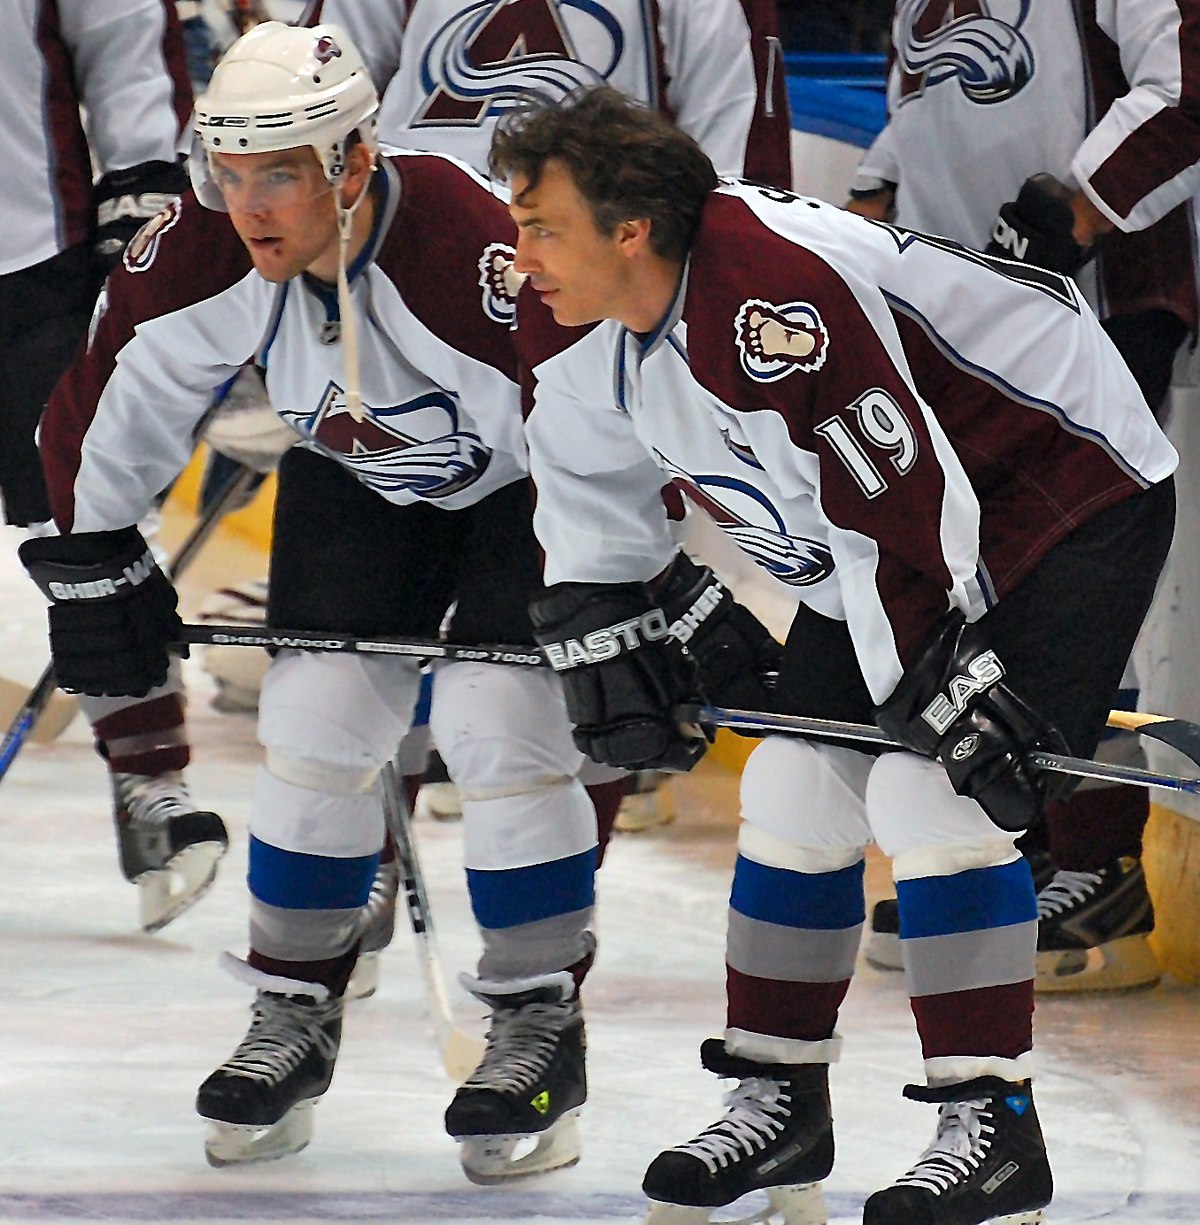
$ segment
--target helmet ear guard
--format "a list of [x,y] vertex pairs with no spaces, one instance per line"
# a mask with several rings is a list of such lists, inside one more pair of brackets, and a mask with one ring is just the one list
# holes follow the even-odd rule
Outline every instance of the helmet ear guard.
[[241,154],[280,151],[311,145],[317,155],[327,181],[338,187],[345,173],[347,141],[354,131],[373,156],[377,145],[378,96],[361,55],[344,30],[330,23],[302,29],[274,21],[261,23],[232,45],[215,69],[207,92],[196,101],[195,135],[188,166],[200,203],[225,211],[211,172],[211,156],[216,153]]

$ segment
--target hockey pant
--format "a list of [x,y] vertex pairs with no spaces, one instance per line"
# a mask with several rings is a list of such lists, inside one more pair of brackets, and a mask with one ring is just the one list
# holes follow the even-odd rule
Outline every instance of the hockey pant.
[[[323,983],[335,993],[343,990],[355,960],[358,914],[368,897],[385,838],[378,775],[411,725],[420,687],[419,673],[405,661],[282,652],[267,672],[260,701],[259,736],[267,755],[257,778],[250,820],[251,966],[278,977]],[[594,812],[575,775],[581,759],[571,740],[561,692],[554,676],[493,665],[453,664],[439,670],[430,723],[453,779],[463,793],[466,860],[473,908],[483,931],[484,953],[479,975],[493,979],[560,970],[586,961],[591,951],[592,879],[596,844]]]
[[772,1063],[836,1062],[843,1044],[835,1025],[853,973],[865,915],[864,850],[872,840],[893,860],[909,993],[930,1084],[948,1083],[991,1074],[1015,1081],[1030,1074],[1037,907],[1029,867],[1014,847],[1014,837],[996,828],[974,801],[955,795],[940,764],[902,752],[876,758],[853,750],[771,736],[752,752],[742,776],[739,844],[730,904],[727,951],[727,1048],[733,1053]]

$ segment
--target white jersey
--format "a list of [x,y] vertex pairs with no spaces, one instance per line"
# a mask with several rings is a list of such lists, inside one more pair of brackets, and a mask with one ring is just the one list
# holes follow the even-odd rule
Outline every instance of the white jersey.
[[381,94],[381,137],[395,146],[451,153],[485,173],[492,130],[499,119],[529,93],[559,98],[575,88],[603,82],[669,115],[699,143],[720,171],[790,187],[790,124],[781,49],[771,0],[313,0],[305,21],[330,21],[345,28],[362,51]]
[[[1168,476],[1178,461],[1123,362],[1068,278],[994,262],[945,241],[910,235],[812,200],[744,184],[723,186],[708,202],[676,299],[648,339],[608,320],[572,342],[530,356],[537,382],[535,407],[527,423],[531,470],[539,492],[534,524],[546,554],[546,581],[643,582],[660,572],[674,552],[658,493],[664,473],[686,484],[741,548],[819,613],[846,619],[872,696],[881,702],[949,605],[976,619],[1022,579],[1049,548],[1092,514]],[[518,300],[519,328],[542,307],[528,286]]]
[[890,120],[860,164],[858,186],[884,181],[896,183],[896,224],[950,237],[978,250],[987,246],[1000,206],[1014,199],[1026,178],[1045,171],[1072,188],[1080,187],[1119,231],[1102,247],[1098,281],[1090,268],[1081,277],[1094,304],[1105,314],[1166,307],[1196,327],[1194,231],[1189,201],[1200,192],[1200,109],[1188,84],[1200,74],[1200,6],[1192,0],[998,0],[951,3],[947,0],[898,0],[892,31],[894,59],[888,82]]
[[265,367],[270,403],[306,446],[341,462],[362,482],[394,504],[426,501],[448,510],[467,506],[527,473],[517,368],[510,331],[516,289],[505,278],[516,232],[504,206],[467,167],[441,156],[407,154],[383,161],[375,180],[377,216],[368,244],[349,270],[365,413],[360,421],[347,409],[345,364],[336,290],[304,275],[278,286],[259,277],[227,215],[202,208],[191,191],[147,225],[131,243],[100,299],[87,352],[72,364],[53,394],[41,428],[40,443],[54,518],[63,531],[102,531],[136,523],[155,497],[189,461],[196,427],[218,388],[252,358]]
[[4,206],[0,229],[0,275],[38,264],[90,238],[94,222],[92,198],[93,173],[103,174],[153,160],[173,162],[182,148],[192,102],[172,0],[0,0],[0,28],[4,30],[5,67],[0,76],[0,194]]

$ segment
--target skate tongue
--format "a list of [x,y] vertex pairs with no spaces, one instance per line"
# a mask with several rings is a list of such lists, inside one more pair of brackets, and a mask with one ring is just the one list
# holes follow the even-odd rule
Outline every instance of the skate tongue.
[[985,1076],[941,1086],[924,1086],[911,1084],[904,1087],[903,1095],[906,1099],[928,1103],[945,1103],[1003,1096],[1029,1089],[1029,1081],[1010,1082],[995,1076]]
[[464,989],[492,1008],[517,1009],[532,1003],[561,1003],[572,999],[576,993],[574,977],[567,970],[525,979],[503,980],[476,979],[464,973],[459,976],[459,980]]
[[703,1041],[700,1050],[701,1065],[707,1070],[723,1078],[744,1080],[754,1078],[762,1078],[788,1082],[799,1085],[823,1083],[827,1073],[828,1064],[799,1064],[765,1063],[731,1054],[726,1050],[723,1038],[710,1038]]

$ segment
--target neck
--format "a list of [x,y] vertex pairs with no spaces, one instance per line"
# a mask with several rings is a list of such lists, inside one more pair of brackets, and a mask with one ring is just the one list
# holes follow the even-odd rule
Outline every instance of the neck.
[[625,296],[626,301],[616,318],[630,330],[642,334],[652,332],[667,313],[678,290],[683,270],[683,260],[669,260],[655,257],[637,271]]

